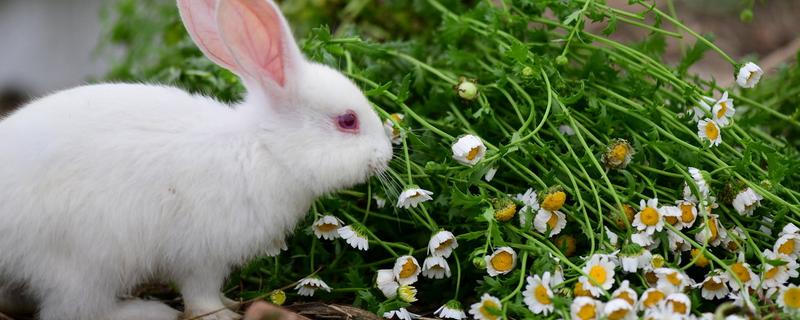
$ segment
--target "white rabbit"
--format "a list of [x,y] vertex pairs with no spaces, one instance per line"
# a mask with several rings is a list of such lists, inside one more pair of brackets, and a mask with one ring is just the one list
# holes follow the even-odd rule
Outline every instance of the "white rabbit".
[[[285,245],[284,240],[318,196],[365,181],[370,176],[385,169],[393,151],[379,119],[358,87],[337,71],[306,60],[300,52],[280,11],[271,0],[178,0],[181,15],[189,33],[209,59],[239,75],[249,92],[243,102],[233,106],[167,86],[135,84],[98,84],[67,90],[34,101],[0,122],[0,308],[36,308],[40,320],[108,319],[176,319],[180,313],[159,302],[119,299],[139,283],[155,280],[174,281],[183,296],[186,316],[200,315],[224,308],[219,290],[231,268],[261,254],[276,255]],[[228,310],[207,316],[203,319],[234,319],[238,315]]]

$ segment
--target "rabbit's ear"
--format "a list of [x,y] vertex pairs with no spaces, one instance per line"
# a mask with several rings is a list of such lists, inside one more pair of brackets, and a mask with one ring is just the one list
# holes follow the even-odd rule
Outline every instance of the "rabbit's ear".
[[218,29],[216,16],[218,0],[177,0],[181,18],[192,39],[206,56],[211,60],[222,67],[235,72],[239,69],[236,61],[225,44],[221,37]]
[[277,7],[272,1],[262,0],[222,0],[217,7],[217,25],[220,32],[221,38],[236,61],[238,66],[243,73],[237,72],[240,76],[245,76],[258,81],[269,91],[275,90],[274,84],[283,89],[286,83],[287,76],[297,72],[289,72],[301,65],[303,58],[292,35],[287,23]]

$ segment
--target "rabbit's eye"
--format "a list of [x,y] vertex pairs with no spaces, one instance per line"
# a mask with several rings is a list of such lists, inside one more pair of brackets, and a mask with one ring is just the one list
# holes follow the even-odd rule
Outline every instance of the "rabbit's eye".
[[359,129],[359,124],[357,115],[353,111],[349,110],[345,113],[340,115],[336,117],[337,126],[340,131],[351,133],[357,133]]

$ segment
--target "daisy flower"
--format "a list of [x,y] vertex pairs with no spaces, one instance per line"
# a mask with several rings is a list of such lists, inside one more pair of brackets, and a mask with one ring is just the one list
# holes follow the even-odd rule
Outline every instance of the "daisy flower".
[[794,284],[789,285],[781,289],[777,300],[777,304],[781,307],[788,313],[796,313],[800,308],[800,287]]
[[386,199],[376,194],[377,195],[373,195],[373,199],[375,202],[377,208],[380,209],[384,208],[386,203]]
[[716,121],[709,118],[702,119],[698,123],[698,137],[709,140],[711,147],[719,145],[722,141],[719,124]]
[[717,299],[721,299],[728,295],[730,291],[726,283],[728,282],[727,276],[718,270],[714,270],[699,284],[695,286],[702,288],[701,289],[701,294],[704,299],[709,300]]
[[706,117],[709,112],[711,112],[711,106],[707,103],[715,103],[717,100],[711,97],[705,96],[701,96],[701,98],[698,102],[698,106],[695,106],[688,112],[692,114],[692,122],[697,122],[702,119]]
[[498,168],[496,167],[490,167],[486,172],[484,176],[484,180],[487,182],[491,182],[496,174],[498,170]]
[[629,320],[638,319],[634,307],[625,300],[621,299],[613,299],[605,304],[603,313],[607,319],[612,320]]
[[552,300],[554,295],[550,287],[551,277],[550,272],[545,272],[540,278],[539,275],[529,276],[526,278],[527,283],[524,293],[523,291],[524,302],[527,306],[529,310],[535,314],[542,314],[547,315],[553,312],[554,308],[554,305]]
[[617,246],[619,242],[619,236],[615,233],[611,231],[608,227],[604,227],[605,231],[605,235],[606,235],[609,241],[609,242],[612,246],[613,247],[617,247]]
[[320,290],[330,292],[331,288],[323,281],[317,277],[308,277],[300,280],[294,289],[296,289],[299,295],[312,297],[316,290]]
[[764,258],[768,261],[784,262],[782,265],[774,265],[770,263],[761,266],[764,271],[763,276],[763,286],[766,288],[775,288],[783,286],[790,278],[794,278],[800,276],[797,270],[798,268],[798,264],[796,260],[787,255],[775,252],[768,249],[764,249],[763,254]]
[[418,318],[419,316],[415,314],[411,313],[404,308],[399,308],[399,309],[386,312],[383,315],[384,318],[389,319],[410,320]]
[[523,203],[523,207],[520,210],[520,212],[525,212],[529,210],[533,213],[539,209],[539,205],[537,199],[537,193],[533,188],[529,188],[522,194],[517,194],[515,199]]
[[739,244],[746,240],[746,236],[743,230],[737,226],[732,229],[726,232],[726,236],[722,238],[723,246],[731,252],[737,252],[739,249]]
[[400,123],[404,119],[404,115],[398,113],[394,113],[383,122],[384,129],[388,137],[390,137],[392,144],[398,145],[401,144],[404,137],[404,132],[400,127],[395,127],[395,123]]
[[679,292],[683,292],[686,287],[692,285],[692,280],[682,272],[678,270],[670,268],[656,268],[654,271],[658,279],[657,284],[657,288],[666,293]]
[[556,187],[549,192],[544,195],[543,196],[540,204],[540,208],[549,211],[554,212],[560,210],[564,204],[566,200],[566,193],[560,190],[560,188]]
[[516,213],[517,209],[516,203],[508,198],[505,198],[494,201],[493,200],[494,216],[497,221],[504,222],[508,221],[513,218]]
[[403,301],[408,303],[412,303],[417,301],[416,295],[418,290],[414,287],[409,285],[403,285],[398,288],[397,293],[399,299]]
[[598,297],[602,293],[601,288],[604,290],[609,290],[612,286],[614,282],[615,269],[615,264],[609,261],[608,257],[596,255],[593,255],[589,260],[583,270],[584,275],[580,276],[579,280],[582,284],[583,288],[589,291],[594,297]]
[[434,312],[434,315],[440,318],[445,319],[453,319],[457,320],[466,319],[467,317],[460,303],[455,300],[451,300],[442,306]]
[[623,280],[618,288],[611,295],[612,299],[620,299],[625,301],[632,306],[636,306],[638,301],[638,297],[637,292],[630,288],[628,280]]
[[570,307],[571,318],[575,320],[589,320],[598,319],[602,311],[602,302],[601,302],[589,297],[576,297],[573,301]]
[[396,259],[395,264],[393,268],[393,274],[397,282],[401,285],[410,285],[416,282],[421,271],[420,267],[417,261],[414,257],[409,255],[405,255],[400,257]]
[[732,202],[732,204],[735,209],[740,215],[751,216],[753,212],[760,204],[760,202],[763,198],[758,194],[748,187],[737,194]]
[[428,244],[428,253],[433,256],[440,256],[445,258],[449,257],[454,249],[458,247],[458,243],[454,235],[450,231],[442,230],[432,236]]
[[344,224],[341,220],[334,216],[330,215],[325,215],[315,221],[312,226],[313,231],[316,237],[327,240],[332,240],[339,237],[338,229]]
[[571,126],[564,124],[560,125],[559,124],[558,130],[560,133],[568,136],[572,136],[575,135],[575,131],[574,130]]
[[423,276],[432,279],[440,279],[449,278],[451,275],[451,271],[448,263],[444,257],[438,256],[430,256],[425,259],[423,264],[422,273]]
[[578,297],[584,296],[585,297],[590,297],[593,295],[588,290],[584,289],[583,285],[580,281],[576,281],[573,290],[573,296]]
[[779,238],[777,239],[773,249],[775,252],[783,254],[788,255],[796,259],[800,256],[800,230],[793,224],[789,222],[782,230],[779,234]]
[[740,290],[742,287],[756,289],[759,285],[760,281],[759,276],[754,273],[748,263],[744,259],[744,254],[740,252],[738,261],[730,266],[730,270],[727,275],[729,280],[729,285],[734,292]]
[[683,316],[688,316],[691,311],[691,300],[686,294],[682,293],[672,293],[665,298],[666,304],[671,311],[675,313],[679,314]]
[[278,289],[271,292],[270,291],[269,298],[269,302],[276,305],[280,306],[284,304],[286,301],[286,293],[282,290]]
[[669,244],[669,247],[672,252],[680,252],[687,251],[691,249],[691,244],[684,238],[679,234],[670,230],[667,231],[667,236]]
[[666,297],[666,293],[656,288],[649,288],[643,292],[640,300],[639,301],[641,309],[649,309],[654,307],[663,301]]
[[684,320],[688,318],[691,319],[691,318],[683,316],[673,312],[670,308],[666,303],[660,303],[649,308],[645,309],[644,316],[642,319],[647,320]]
[[678,229],[682,229],[682,225],[679,223],[680,219],[681,213],[680,209],[676,206],[663,206],[659,209],[662,212],[664,221],[668,224],[674,226]]
[[709,185],[706,180],[704,173],[700,170],[696,168],[692,167],[688,167],[688,171],[696,185],[700,194],[703,199],[707,198],[710,194]]
[[[652,257],[652,253],[638,245],[628,245],[619,255],[623,271],[630,273],[635,273],[638,269],[642,269],[649,266]],[[630,253],[623,253],[628,252]]]
[[472,304],[470,308],[469,313],[473,315],[474,319],[483,320],[496,320],[501,318],[502,314],[502,305],[499,299],[490,295],[485,292],[478,303]]
[[679,222],[680,228],[688,228],[692,226],[697,219],[698,213],[695,203],[690,201],[684,200],[680,200],[675,202],[680,211],[680,217]]
[[543,209],[539,209],[534,219],[534,228],[539,232],[544,233],[549,230],[548,237],[551,237],[560,233],[566,225],[566,216],[559,211],[550,211]]
[[701,244],[707,243],[712,246],[719,246],[722,242],[723,238],[727,237],[726,232],[719,224],[717,215],[709,214],[707,217],[707,221],[703,224],[703,228],[695,236],[696,241]]
[[611,143],[608,146],[606,151],[603,155],[601,160],[607,169],[623,169],[629,164],[634,153],[635,153],[633,148],[627,140],[621,139],[612,139]]
[[757,65],[751,62],[749,62],[742,66],[739,70],[736,79],[738,85],[743,88],[753,88],[757,84],[764,73],[762,69]]
[[735,114],[735,111],[733,103],[733,99],[728,98],[728,93],[729,92],[725,91],[720,99],[716,101],[716,102],[712,108],[712,117],[720,126],[724,127],[728,125],[731,117]]
[[451,147],[453,158],[460,163],[468,166],[472,166],[479,162],[485,155],[486,151],[486,147],[479,137],[469,134],[461,136]]
[[418,204],[427,201],[432,200],[431,194],[432,195],[434,194],[430,191],[426,190],[416,187],[410,187],[401,193],[398,200],[396,207],[408,209],[410,207],[416,208]]
[[654,249],[656,247],[660,244],[660,239],[654,238],[652,234],[649,234],[645,231],[637,233],[631,233],[631,242],[632,242],[644,248],[650,249]]
[[397,291],[400,285],[396,282],[393,270],[389,269],[382,269],[378,271],[376,281],[376,285],[381,292],[389,299],[391,299],[397,296]]
[[640,200],[640,211],[635,216],[632,224],[637,230],[645,232],[650,235],[657,231],[662,231],[664,224],[661,213],[658,208],[658,202],[657,198],[646,200]]
[[495,276],[505,274],[509,272],[514,268],[516,260],[516,253],[511,247],[499,247],[489,256],[485,256],[484,259],[487,267],[487,271],[490,276]]
[[354,248],[364,251],[367,251],[369,247],[368,238],[367,240],[366,234],[360,227],[356,226],[345,226],[338,229],[337,231],[340,237],[346,241],[350,245]]

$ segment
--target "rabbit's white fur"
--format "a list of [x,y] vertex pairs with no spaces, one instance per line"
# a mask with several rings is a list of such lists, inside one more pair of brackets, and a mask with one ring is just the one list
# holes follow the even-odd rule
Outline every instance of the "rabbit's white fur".
[[[139,84],[100,84],[71,89],[37,100],[0,122],[0,284],[3,296],[24,294],[30,303],[38,305],[40,319],[176,319],[177,311],[157,302],[125,301],[117,298],[143,282],[155,280],[175,281],[183,296],[187,315],[196,315],[224,308],[218,292],[230,268],[260,254],[275,255],[285,246],[284,238],[304,216],[314,198],[331,191],[365,181],[368,176],[384,168],[391,157],[391,148],[380,121],[359,89],[341,74],[323,65],[302,61],[291,70],[279,99],[245,78],[249,93],[242,103],[233,107],[171,87]],[[336,131],[335,116],[348,109],[358,113],[361,131],[357,134]],[[230,319],[236,315],[226,310],[205,319]]]

